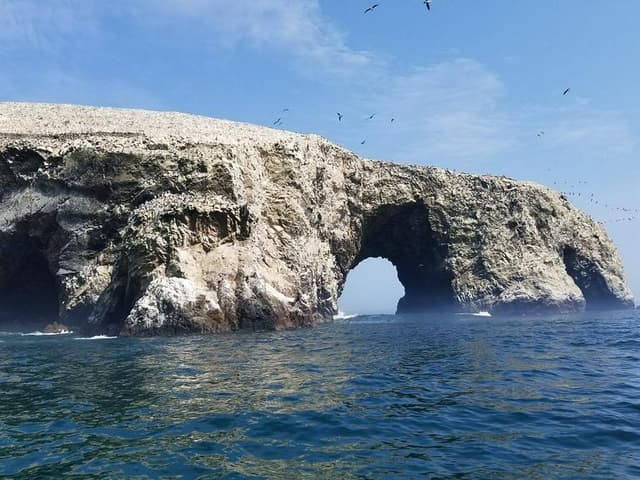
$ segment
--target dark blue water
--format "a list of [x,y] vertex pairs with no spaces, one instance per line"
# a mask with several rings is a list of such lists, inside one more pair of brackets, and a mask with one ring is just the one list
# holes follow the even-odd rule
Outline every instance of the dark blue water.
[[636,311],[549,318],[509,319],[465,317],[361,317],[306,330],[270,333],[163,339],[76,340],[72,338],[0,335],[0,478],[260,479],[446,479],[640,479],[640,317]]

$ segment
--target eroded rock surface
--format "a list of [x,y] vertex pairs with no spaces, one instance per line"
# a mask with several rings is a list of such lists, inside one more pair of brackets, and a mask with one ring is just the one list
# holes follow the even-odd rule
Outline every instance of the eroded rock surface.
[[137,335],[285,328],[312,325],[331,318],[337,311],[337,300],[349,271],[364,258],[380,256],[391,260],[407,293],[398,306],[399,313],[429,309],[486,310],[497,312],[574,311],[586,308],[618,308],[634,306],[618,254],[603,227],[569,204],[560,194],[536,184],[495,177],[462,174],[436,168],[415,167],[365,160],[317,136],[296,134],[259,127],[181,114],[54,105],[0,104],[0,323],[41,320],[44,324],[57,320],[92,332]]

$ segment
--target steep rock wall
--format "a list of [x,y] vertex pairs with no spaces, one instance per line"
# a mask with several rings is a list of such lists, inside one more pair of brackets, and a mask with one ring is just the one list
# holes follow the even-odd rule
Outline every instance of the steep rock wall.
[[618,255],[604,228],[569,204],[561,195],[536,184],[503,178],[462,174],[435,168],[409,166],[365,160],[314,135],[303,135],[189,115],[57,105],[0,104],[0,322],[61,321],[91,331],[139,335],[283,328],[311,325],[332,318],[348,272],[366,257],[385,256],[395,265],[407,295],[398,304],[399,313],[436,309],[458,311],[484,309],[499,313],[573,311],[589,308],[622,308],[634,305]]

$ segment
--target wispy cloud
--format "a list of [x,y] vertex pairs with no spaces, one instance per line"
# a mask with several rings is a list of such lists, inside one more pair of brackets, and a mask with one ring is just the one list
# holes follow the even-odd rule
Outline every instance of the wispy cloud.
[[[395,159],[413,163],[432,163],[447,160],[454,163],[494,155],[513,146],[513,121],[500,105],[505,89],[498,77],[484,65],[473,60],[461,58],[432,65],[414,68],[408,73],[397,75],[387,70],[386,76],[380,84],[380,90],[361,100],[364,109],[378,112],[379,121],[372,123],[367,135],[397,146],[393,155]],[[394,123],[390,123],[391,117],[396,119]]]
[[548,138],[552,146],[558,148],[574,148],[579,146],[581,150],[597,151],[602,154],[629,155],[633,153],[637,146],[637,141],[629,125],[619,112],[591,109],[587,110],[581,109],[556,119],[549,130]]
[[375,63],[376,57],[370,52],[354,50],[347,45],[346,33],[341,31],[329,20],[323,16],[318,0],[131,0],[123,4],[107,4],[99,0],[0,0],[0,49],[32,47],[44,49],[55,48],[71,35],[85,34],[99,30],[105,17],[118,17],[147,26],[152,25],[174,26],[189,29],[205,39],[205,43],[233,48],[244,42],[254,48],[276,50],[294,58],[298,65],[315,73],[350,77]]
[[55,68],[48,68],[32,78],[25,78],[19,73],[0,69],[0,101],[23,101],[53,103],[71,103],[130,108],[142,108],[160,110],[169,109],[162,100],[147,90],[120,79],[106,79],[99,89],[82,77],[74,73]]
[[[64,52],[69,43],[89,34],[98,36],[110,26],[106,19],[116,18],[133,28],[158,29],[170,28],[189,33],[199,49],[214,45],[218,48],[233,49],[247,47],[279,54],[315,78],[340,82],[340,97],[353,101],[337,108],[348,113],[347,120],[328,133],[330,137],[356,147],[367,138],[366,149],[379,155],[414,163],[433,163],[461,168],[473,168],[473,163],[486,162],[508,152],[518,152],[536,141],[536,132],[545,129],[545,146],[568,152],[608,152],[614,154],[629,154],[637,148],[633,133],[622,116],[614,112],[599,111],[587,98],[578,98],[574,105],[559,109],[516,107],[508,102],[508,92],[499,75],[488,66],[472,59],[463,58],[398,70],[374,53],[351,48],[347,35],[323,14],[319,0],[131,0],[110,5],[96,0],[0,0],[0,51],[23,48],[49,49]],[[152,107],[162,102],[146,94],[144,86],[128,85],[126,78],[108,80],[108,91],[95,91],[92,85],[83,83],[82,74],[66,67],[60,55],[50,71],[42,71],[38,82],[21,80],[8,69],[0,75],[0,95],[6,98],[77,101],[99,103],[113,103]],[[379,114],[375,121],[349,125],[349,118],[363,117],[372,112]],[[388,124],[391,117],[398,119],[393,125]]]
[[48,50],[57,48],[62,40],[79,31],[91,32],[94,26],[95,12],[91,1],[80,2],[76,0],[49,0],[45,1],[25,0],[0,0],[0,51],[4,51],[28,47]]
[[146,18],[155,15],[157,20],[167,22],[187,20],[199,24],[218,35],[218,41],[230,45],[245,41],[255,48],[277,49],[291,55],[306,68],[313,67],[313,71],[339,75],[353,75],[363,68],[370,67],[375,61],[374,55],[369,52],[354,50],[348,46],[345,33],[340,31],[327,19],[323,16],[318,0],[137,0],[138,7],[146,10],[144,14]]

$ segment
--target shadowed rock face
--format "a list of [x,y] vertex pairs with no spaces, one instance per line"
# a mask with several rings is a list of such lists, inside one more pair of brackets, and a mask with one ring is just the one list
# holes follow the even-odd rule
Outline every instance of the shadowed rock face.
[[570,205],[561,195],[536,184],[495,177],[467,175],[441,169],[405,166],[365,160],[318,137],[186,115],[54,105],[0,104],[0,324],[31,322],[50,323],[55,320],[91,332],[141,335],[300,327],[332,318],[348,271],[367,257],[381,256],[394,263],[406,293],[397,306],[400,313],[433,309],[505,312],[565,312],[591,308],[622,308],[634,305],[617,252],[602,227]]

